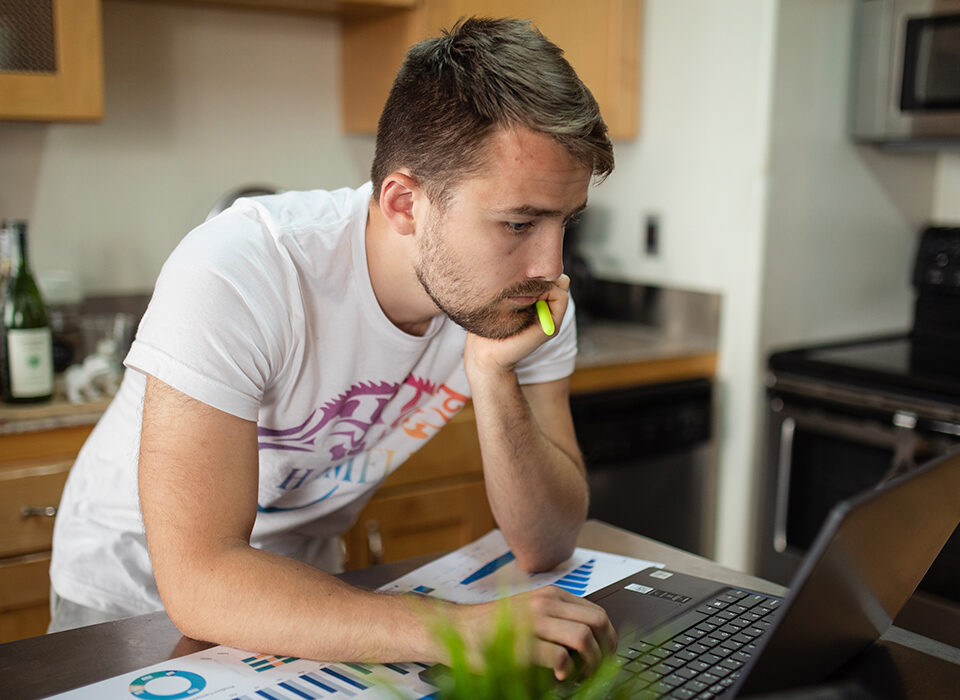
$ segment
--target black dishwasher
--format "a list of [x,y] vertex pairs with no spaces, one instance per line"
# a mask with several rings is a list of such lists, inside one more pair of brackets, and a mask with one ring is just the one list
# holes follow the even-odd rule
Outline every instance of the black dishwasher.
[[712,438],[712,381],[705,378],[637,386],[571,395],[571,405],[576,432],[586,465],[591,495],[589,516],[708,558],[714,551],[716,478],[716,461]]

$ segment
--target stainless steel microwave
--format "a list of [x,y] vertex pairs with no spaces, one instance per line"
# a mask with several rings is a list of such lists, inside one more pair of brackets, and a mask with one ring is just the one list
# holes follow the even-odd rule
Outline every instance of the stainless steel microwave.
[[851,130],[855,140],[894,143],[927,142],[949,142],[960,145],[960,0],[861,0],[858,11],[853,72]]

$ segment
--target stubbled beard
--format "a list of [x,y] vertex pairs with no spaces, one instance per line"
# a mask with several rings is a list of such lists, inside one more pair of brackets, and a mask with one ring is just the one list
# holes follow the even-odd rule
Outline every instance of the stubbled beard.
[[[468,298],[469,284],[458,271],[455,263],[443,246],[440,214],[428,222],[420,246],[420,256],[415,269],[420,284],[437,307],[455,323],[474,335],[492,339],[504,339],[518,334],[536,322],[537,314],[533,305],[503,311],[503,301],[512,297],[538,297],[550,288],[550,283],[540,279],[528,279],[500,292],[491,302],[472,308],[455,306],[454,299]],[[445,290],[446,302],[431,282],[427,273],[428,265],[434,282]]]
[[519,286],[500,294],[493,302],[473,309],[452,308],[439,299],[425,278],[422,266],[418,266],[416,272],[421,285],[436,306],[455,323],[470,333],[486,338],[498,340],[511,337],[521,332],[536,322],[537,316],[534,306],[521,307],[508,311],[502,311],[497,308],[504,299],[516,296],[538,296],[545,291],[543,283],[536,283],[536,292],[531,289],[531,283],[526,283],[523,290]]

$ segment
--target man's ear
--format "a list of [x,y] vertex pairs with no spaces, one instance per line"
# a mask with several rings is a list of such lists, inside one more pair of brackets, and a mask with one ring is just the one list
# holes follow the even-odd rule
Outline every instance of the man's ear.
[[416,231],[414,211],[414,205],[423,193],[422,189],[416,179],[405,173],[399,171],[389,174],[383,181],[380,192],[379,203],[379,208],[382,214],[396,232],[402,235],[411,235]]

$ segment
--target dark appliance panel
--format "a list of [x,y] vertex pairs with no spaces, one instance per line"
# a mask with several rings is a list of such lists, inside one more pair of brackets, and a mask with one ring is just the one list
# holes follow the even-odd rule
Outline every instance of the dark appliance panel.
[[715,484],[715,452],[712,442],[712,382],[706,378],[647,385],[571,395],[571,407],[576,431],[585,462],[590,490],[590,516],[697,554],[711,556],[713,552]]

